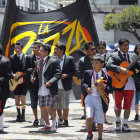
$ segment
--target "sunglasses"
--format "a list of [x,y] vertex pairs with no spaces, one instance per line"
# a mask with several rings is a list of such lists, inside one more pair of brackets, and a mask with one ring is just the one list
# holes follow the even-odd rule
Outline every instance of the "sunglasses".
[[93,51],[97,49],[95,48],[92,48],[88,50]]
[[98,47],[99,51],[100,49],[104,50],[106,48],[102,47]]

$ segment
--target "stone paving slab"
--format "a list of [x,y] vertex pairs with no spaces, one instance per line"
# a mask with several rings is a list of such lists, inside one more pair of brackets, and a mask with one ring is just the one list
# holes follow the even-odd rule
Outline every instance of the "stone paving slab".
[[[80,100],[75,101],[70,103],[70,104],[69,127],[64,127],[58,128],[56,132],[41,132],[37,131],[42,127],[33,127],[32,124],[34,120],[32,113],[32,111],[29,105],[27,105],[26,110],[26,122],[17,122],[15,121],[16,117],[16,110],[14,104],[14,99],[8,99],[4,115],[4,129],[7,134],[0,134],[0,140],[6,139],[7,140],[84,140],[86,139],[87,133],[85,129],[85,120],[80,120],[81,115],[83,114],[80,103]],[[105,124],[104,126],[104,130],[103,139],[106,140],[140,140],[140,123],[139,123],[132,121],[134,117],[135,113],[136,112],[132,111],[130,117],[129,121],[129,125],[132,129],[132,132],[128,133],[122,133],[124,132],[116,133],[114,129],[115,127],[114,101],[111,95],[111,100],[109,109],[107,113],[107,119],[109,122],[109,124]],[[96,132],[93,132],[94,138],[94,140],[97,140],[98,136],[97,130]],[[38,108],[39,115],[40,117],[40,112]]]

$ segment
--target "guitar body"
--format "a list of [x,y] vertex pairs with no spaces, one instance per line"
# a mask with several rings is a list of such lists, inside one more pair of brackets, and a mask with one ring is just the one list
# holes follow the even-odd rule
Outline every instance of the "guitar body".
[[[127,74],[117,73],[110,71],[108,71],[108,75],[109,73],[112,77],[112,86],[116,88],[120,88],[124,87],[127,81],[128,77],[129,77],[134,74],[133,73],[133,72],[129,70],[128,69],[128,73]],[[129,64],[129,63],[125,61],[121,63],[120,66],[124,68],[126,68]],[[119,77],[119,81],[118,79]]]
[[[24,82],[23,78],[21,78],[18,80],[13,79],[9,80],[10,91],[14,91],[16,89],[17,85],[22,84]],[[19,77],[22,75],[21,72],[16,72],[16,75]]]

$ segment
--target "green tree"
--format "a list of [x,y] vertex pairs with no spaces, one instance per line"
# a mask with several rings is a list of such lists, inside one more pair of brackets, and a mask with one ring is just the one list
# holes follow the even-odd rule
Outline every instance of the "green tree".
[[114,13],[108,14],[105,18],[105,19],[103,23],[104,29],[108,31],[111,30],[117,30],[126,31],[132,33],[138,40],[139,41],[140,41],[140,37],[139,37],[137,32],[136,29],[136,28],[140,27],[140,9],[139,7],[135,5],[135,6],[128,7],[127,9],[123,9],[121,13],[112,14]]

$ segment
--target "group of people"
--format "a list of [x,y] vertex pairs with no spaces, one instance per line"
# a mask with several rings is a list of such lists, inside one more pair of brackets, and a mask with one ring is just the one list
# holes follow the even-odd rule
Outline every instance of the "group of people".
[[[126,38],[119,39],[119,50],[108,55],[106,52],[106,43],[102,41],[98,44],[94,44],[94,42],[87,42],[84,49],[86,52],[86,56],[81,57],[75,65],[74,58],[65,54],[66,48],[65,44],[57,44],[54,51],[54,55],[50,56],[51,48],[50,44],[42,44],[36,41],[33,45],[33,54],[25,56],[22,52],[23,46],[20,42],[15,43],[14,49],[15,53],[11,56],[9,60],[2,55],[2,46],[0,46],[0,118],[0,132],[3,132],[3,111],[6,101],[9,96],[9,81],[13,79],[18,82],[19,78],[16,72],[22,72],[24,76],[24,82],[16,87],[14,91],[15,102],[17,111],[17,116],[16,121],[23,122],[25,121],[26,99],[25,99],[27,91],[29,91],[31,100],[31,106],[35,119],[32,126],[38,126],[39,122],[37,111],[38,100],[41,113],[41,119],[45,121],[45,126],[39,130],[41,131],[50,130],[55,132],[58,126],[69,126],[68,118],[69,114],[69,96],[71,92],[72,88],[72,80],[74,75],[79,79],[81,79],[81,102],[84,108],[84,116],[86,119],[86,126],[88,133],[86,140],[92,140],[93,136],[92,131],[93,124],[98,123],[98,140],[102,140],[103,126],[104,123],[107,122],[106,115],[109,105],[109,94],[113,94],[115,102],[115,107],[114,107],[116,118],[116,132],[121,130],[126,131],[131,131],[127,123],[130,113],[131,108],[136,104],[136,111],[135,120],[139,120],[139,110],[138,106],[140,98],[140,71],[140,63],[139,59],[137,59],[140,54],[140,44],[136,45],[134,53],[129,53],[129,42]],[[124,113],[123,125],[121,127],[121,117],[120,119],[123,99],[125,104],[123,105]],[[123,85],[120,87],[114,85],[115,81],[119,82],[123,81]],[[51,116],[52,120],[52,125],[50,125],[49,116]],[[129,70],[129,63],[133,63],[135,62]],[[56,112],[58,115],[58,119],[57,121]],[[127,77],[125,81],[123,77]],[[135,98],[136,100],[134,105]]]
[[[139,112],[140,88],[139,90],[140,84],[140,62],[139,58],[140,54],[140,44],[137,44],[135,48],[133,53],[129,53],[129,40],[123,38],[118,41],[119,49],[109,54],[106,53],[106,43],[101,41],[96,45],[92,42],[88,42],[85,46],[85,50],[87,55],[81,58],[77,63],[77,77],[82,80],[81,85],[82,92],[81,101],[84,108],[84,115],[86,119],[86,126],[88,133],[86,140],[92,140],[93,136],[92,131],[96,122],[98,125],[98,140],[102,140],[103,124],[107,122],[106,117],[106,113],[108,109],[109,103],[109,94],[113,95],[115,103],[114,109],[116,117],[116,131],[131,131],[128,125],[128,121],[131,109],[135,108],[136,114],[134,120],[139,122]],[[121,121],[120,115],[123,108],[124,109],[124,113],[123,124]],[[103,82],[99,83],[99,79],[101,81],[103,78]],[[122,108],[122,102],[124,103]]]

